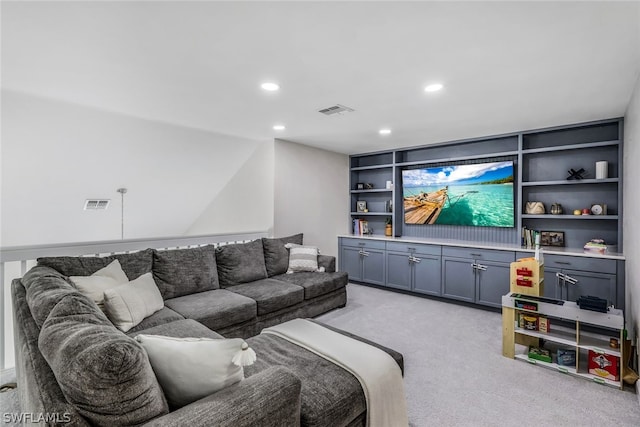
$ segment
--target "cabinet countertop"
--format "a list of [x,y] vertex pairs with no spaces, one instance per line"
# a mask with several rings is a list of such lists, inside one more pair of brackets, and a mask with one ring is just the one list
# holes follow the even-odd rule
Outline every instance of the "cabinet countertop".
[[[436,245],[460,247],[512,251],[529,252],[532,254],[535,252],[533,248],[525,247],[513,244],[498,243],[444,239],[434,239],[414,237],[390,237],[378,235],[367,236],[344,234],[337,237],[350,238],[365,239],[381,241]],[[578,248],[550,247],[542,247],[544,255],[563,255],[596,258],[620,260],[624,260],[624,254],[615,252],[608,252],[604,254],[589,253],[583,251]]]

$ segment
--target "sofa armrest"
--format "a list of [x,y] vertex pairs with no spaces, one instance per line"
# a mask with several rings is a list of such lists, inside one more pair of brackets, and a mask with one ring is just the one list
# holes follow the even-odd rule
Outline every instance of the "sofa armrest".
[[240,427],[259,426],[263,427],[272,426],[300,426],[300,398],[301,380],[289,370],[281,366],[271,367],[240,382],[165,415],[149,421],[145,426],[199,426]]
[[325,268],[325,272],[335,272],[335,266],[336,260],[334,256],[322,255],[318,255],[318,265],[319,267],[323,267]]

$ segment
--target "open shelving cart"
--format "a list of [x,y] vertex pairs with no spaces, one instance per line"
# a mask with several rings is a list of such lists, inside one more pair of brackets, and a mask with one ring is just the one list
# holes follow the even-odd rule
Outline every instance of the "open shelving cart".
[[[598,383],[623,389],[622,375],[624,332],[624,316],[622,310],[610,308],[604,313],[582,309],[574,302],[547,298],[510,292],[502,297],[503,319],[503,355],[564,373],[588,379]],[[549,318],[551,326],[547,333],[521,326],[519,320],[520,314]],[[544,347],[552,357],[551,362],[538,360],[529,356],[528,346]],[[575,351],[575,360],[573,364],[558,363],[557,349]],[[589,362],[600,364],[594,373],[589,371]],[[526,346],[524,352],[516,352],[516,343]],[[606,378],[613,376],[606,372],[605,368],[617,373],[614,378]]]

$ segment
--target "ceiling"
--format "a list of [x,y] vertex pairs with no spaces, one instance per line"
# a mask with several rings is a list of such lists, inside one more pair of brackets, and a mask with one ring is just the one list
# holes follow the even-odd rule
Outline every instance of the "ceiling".
[[[269,2],[2,2],[2,88],[139,117],[255,140],[279,138],[344,153],[358,153],[518,131],[556,125],[623,116],[640,71],[640,2],[374,2]],[[317,111],[339,103],[355,109],[353,113],[325,116]],[[275,94],[259,89],[263,81],[276,81],[282,88]],[[441,92],[426,93],[423,87],[436,81],[446,85]],[[393,129],[391,135],[378,135],[381,127]],[[271,127],[278,122],[287,126],[279,133]]]

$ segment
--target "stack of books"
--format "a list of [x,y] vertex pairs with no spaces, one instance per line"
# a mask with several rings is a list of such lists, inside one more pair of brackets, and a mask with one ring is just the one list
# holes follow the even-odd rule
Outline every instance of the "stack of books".
[[527,247],[533,247],[535,246],[536,238],[540,233],[541,232],[534,230],[526,228],[528,227],[523,227],[522,230],[522,234],[521,245]]

